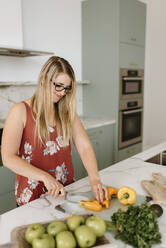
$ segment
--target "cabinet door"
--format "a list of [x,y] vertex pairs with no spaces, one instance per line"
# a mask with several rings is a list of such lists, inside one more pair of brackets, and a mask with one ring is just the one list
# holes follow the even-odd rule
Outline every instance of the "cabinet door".
[[[74,175],[75,180],[78,180],[87,176],[88,175],[83,164],[79,155],[77,151],[76,150],[75,146],[72,143],[71,145],[72,155],[72,159],[74,168],[74,172],[75,176]],[[93,147],[96,157],[97,161],[99,165],[99,169],[102,169],[100,161],[100,149],[99,134],[99,128],[94,128],[86,130],[87,133]]]
[[120,68],[127,68],[140,69],[144,69],[144,60],[145,56],[144,55],[145,51],[144,47],[134,46],[127,44],[121,43],[120,46]]
[[0,195],[6,193],[10,192],[10,191],[14,190],[15,184],[15,174],[7,168],[2,166],[1,168],[0,166]]
[[100,147],[100,161],[102,169],[103,169],[109,166],[114,163],[114,130],[114,125],[106,125],[105,127],[104,125],[100,131],[99,130],[100,134],[100,138],[101,142]]
[[[100,170],[102,169],[101,158],[101,143],[99,135],[99,130],[96,130],[95,133],[97,133],[91,136],[89,136],[89,138],[93,147],[93,149],[95,153],[96,158],[98,166],[99,171]],[[90,133],[91,135],[91,132]]]
[[74,179],[77,180],[78,180],[87,176],[87,172],[86,171],[79,155],[74,145],[75,144],[71,144],[72,158],[72,160],[74,168]]
[[137,0],[120,0],[120,41],[122,42],[126,42],[132,44],[143,46],[145,46],[145,33],[146,13],[146,4],[143,3]]
[[0,195],[0,214],[2,214],[6,212],[15,208],[16,208],[16,204],[14,191],[13,191]]
[[93,148],[95,152],[99,170],[103,169],[113,164],[114,160],[114,125],[105,125],[98,128],[93,129],[88,131],[88,135],[90,139],[93,146]]
[[[100,170],[106,168],[106,167],[111,165],[114,161],[114,125],[107,125],[101,127],[88,129],[87,132],[89,138],[93,147],[98,165],[98,169]],[[75,180],[77,180],[87,176],[87,173],[79,156],[73,144],[71,145],[72,149],[72,157],[75,173]]]

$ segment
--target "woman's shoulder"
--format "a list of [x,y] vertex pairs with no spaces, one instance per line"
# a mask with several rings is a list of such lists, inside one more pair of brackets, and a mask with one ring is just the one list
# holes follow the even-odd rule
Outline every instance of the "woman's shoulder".
[[16,103],[12,106],[11,111],[15,111],[13,112],[18,111],[23,113],[26,112],[26,106],[29,106],[30,108],[30,99],[29,99],[19,102]]
[[24,101],[13,104],[12,109],[11,107],[10,112],[13,112],[23,114],[25,111],[26,113],[26,107],[24,102],[22,102]]
[[22,121],[23,121],[23,122],[25,126],[26,120],[27,111],[26,109],[26,105],[30,105],[28,104],[28,100],[24,100],[26,101],[22,101],[14,104],[13,105],[9,112],[7,119],[9,119],[13,118],[18,119]]

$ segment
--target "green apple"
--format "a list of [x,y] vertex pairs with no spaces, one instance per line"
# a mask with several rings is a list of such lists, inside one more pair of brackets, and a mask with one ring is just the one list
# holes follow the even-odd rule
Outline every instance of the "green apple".
[[60,221],[55,221],[51,222],[47,227],[47,230],[48,234],[53,235],[51,236],[55,236],[60,232],[65,231],[67,230],[67,226],[64,222]]
[[68,228],[72,231],[75,231],[76,228],[82,224],[86,223],[85,222],[84,217],[79,215],[74,215],[70,217],[67,219],[67,224]]
[[26,230],[25,234],[25,238],[28,243],[32,244],[33,239],[41,237],[43,233],[44,234],[45,233],[45,229],[43,225],[39,223],[33,223],[35,224],[31,224]]
[[75,233],[76,239],[78,243],[78,245],[82,248],[90,247],[94,245],[96,242],[96,236],[92,228],[89,227],[85,225],[80,225],[80,226],[76,228]]
[[46,233],[43,233],[41,237],[33,239],[32,243],[32,247],[35,248],[55,248],[55,241],[53,237],[53,236],[50,235]]
[[105,231],[106,231],[106,225],[104,220],[99,216],[92,216],[88,217],[86,221],[86,225],[90,227],[94,230],[94,232],[96,235],[96,237],[101,237],[103,236]]
[[59,248],[75,248],[76,246],[76,241],[73,234],[71,233],[73,232],[67,231],[63,231],[59,233],[58,233],[56,237],[56,247]]

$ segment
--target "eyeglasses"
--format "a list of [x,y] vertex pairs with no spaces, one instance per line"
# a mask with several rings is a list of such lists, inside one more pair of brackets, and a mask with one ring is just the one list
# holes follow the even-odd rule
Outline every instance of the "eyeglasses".
[[58,92],[60,92],[64,90],[65,90],[65,92],[66,94],[71,92],[72,90],[72,86],[66,87],[61,86],[63,85],[57,84],[54,82],[53,83],[54,87],[55,85],[55,90]]

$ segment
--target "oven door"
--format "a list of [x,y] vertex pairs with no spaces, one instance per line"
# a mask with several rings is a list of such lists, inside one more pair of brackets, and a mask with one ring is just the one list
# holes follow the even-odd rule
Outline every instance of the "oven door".
[[141,97],[143,96],[143,78],[139,77],[123,77],[121,83],[121,97],[122,99],[126,98],[130,98]]
[[119,148],[123,148],[136,143],[142,141],[142,125],[143,109],[141,108],[136,108],[138,109],[126,110],[121,110],[119,116]]

